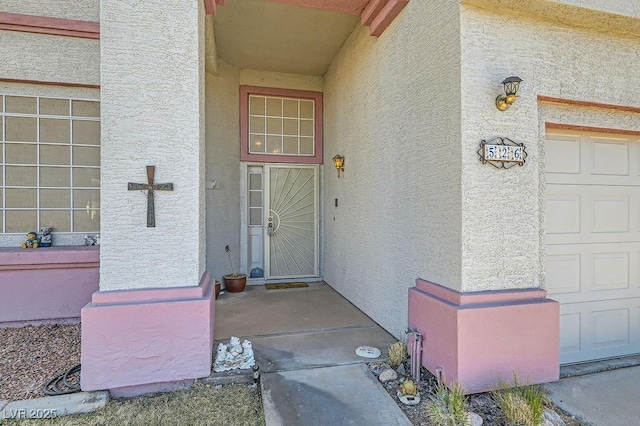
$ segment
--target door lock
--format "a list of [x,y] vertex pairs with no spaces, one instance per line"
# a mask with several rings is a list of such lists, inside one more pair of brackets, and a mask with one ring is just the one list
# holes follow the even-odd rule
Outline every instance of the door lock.
[[273,218],[271,217],[269,217],[268,220],[269,221],[267,230],[267,234],[270,236],[272,236],[274,232],[273,223]]

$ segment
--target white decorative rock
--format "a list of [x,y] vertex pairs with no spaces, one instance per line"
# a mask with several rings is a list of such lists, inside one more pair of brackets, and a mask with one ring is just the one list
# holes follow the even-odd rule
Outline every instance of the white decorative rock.
[[401,391],[398,391],[397,394],[398,398],[403,404],[408,405],[416,405],[420,403],[421,399],[419,394],[415,395],[403,395]]
[[359,346],[355,351],[355,353],[359,356],[366,358],[377,358],[381,356],[381,352],[380,349],[374,347],[368,346]]
[[483,424],[483,419],[478,415],[472,412],[468,412],[467,414],[468,420],[468,424],[471,426],[482,426]]
[[392,369],[387,369],[381,373],[379,377],[380,382],[384,383],[392,381],[397,379],[397,373]]

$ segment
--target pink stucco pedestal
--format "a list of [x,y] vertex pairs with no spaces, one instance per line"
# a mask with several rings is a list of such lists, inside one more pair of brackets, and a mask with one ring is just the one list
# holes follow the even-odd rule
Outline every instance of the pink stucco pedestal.
[[82,309],[81,386],[84,391],[109,389],[116,395],[129,396],[149,392],[169,389],[196,378],[208,376],[211,371],[214,333],[215,299],[213,282],[206,272],[199,286],[136,290],[97,292],[93,294],[92,302]]
[[435,375],[441,373],[445,382],[450,385],[456,381],[461,384],[467,393],[476,393],[494,389],[502,382],[511,382],[515,373],[519,382],[533,384],[559,380],[559,303],[546,298],[546,291],[538,289],[510,290],[460,293],[426,281],[418,279],[415,287],[409,290],[409,325],[411,329],[419,331],[423,337],[422,365]]

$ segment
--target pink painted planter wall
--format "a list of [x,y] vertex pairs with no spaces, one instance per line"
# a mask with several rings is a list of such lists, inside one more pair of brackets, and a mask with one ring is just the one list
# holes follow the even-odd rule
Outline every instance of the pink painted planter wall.
[[436,376],[440,370],[446,383],[450,385],[456,381],[462,385],[467,393],[475,393],[494,389],[500,381],[510,382],[515,372],[520,383],[536,384],[559,380],[559,303],[546,298],[546,291],[539,289],[493,291],[462,294],[423,280],[417,280],[417,286],[409,290],[409,326],[423,335],[422,364]]
[[172,382],[182,382],[209,375],[211,371],[214,334],[215,301],[214,286],[209,274],[205,273],[200,286],[175,288],[97,292],[93,295],[92,302],[82,309],[82,341],[81,354],[82,370],[81,377],[82,389],[86,391],[109,389],[120,395],[133,395],[169,388]]
[[91,294],[98,290],[99,282],[99,247],[56,247],[32,249],[10,248],[0,248],[0,327],[5,326],[19,325],[23,322],[36,321],[52,321],[79,318],[82,308],[91,301]]

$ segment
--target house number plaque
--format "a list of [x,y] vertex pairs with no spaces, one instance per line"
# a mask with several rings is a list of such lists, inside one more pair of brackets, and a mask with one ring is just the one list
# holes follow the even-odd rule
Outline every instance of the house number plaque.
[[498,137],[488,141],[482,140],[478,152],[480,160],[483,164],[489,163],[497,168],[502,168],[507,169],[517,165],[524,165],[527,155],[524,144],[515,142],[511,139]]

